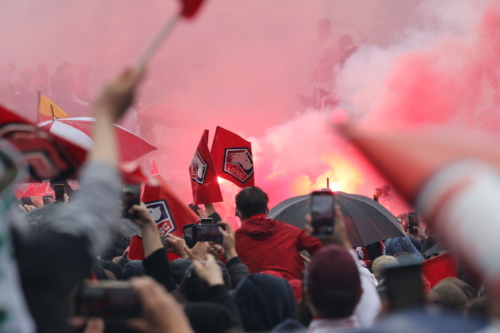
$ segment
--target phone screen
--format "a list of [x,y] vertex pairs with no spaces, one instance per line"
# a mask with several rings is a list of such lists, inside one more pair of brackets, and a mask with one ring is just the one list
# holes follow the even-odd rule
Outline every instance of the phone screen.
[[409,231],[410,233],[414,233],[418,232],[419,220],[418,213],[414,212],[410,212],[408,215],[409,223]]
[[46,205],[51,204],[53,199],[52,195],[47,195],[49,196],[43,196],[43,201],[44,205]]
[[21,200],[24,206],[25,205],[33,205],[32,201],[30,197],[22,197]]
[[193,227],[197,224],[188,224],[183,226],[184,236],[185,241],[187,246],[190,248],[192,248],[196,243],[195,239],[194,241],[194,236]]
[[424,302],[424,297],[420,265],[416,264],[417,265],[410,265],[387,268],[385,272],[387,291],[387,295],[390,301],[392,309],[400,309],[423,306]]
[[220,231],[218,225],[199,225],[195,226],[195,241],[198,242],[212,242],[221,244],[223,240],[223,236]]
[[64,202],[65,201],[64,196],[65,190],[64,185],[60,184],[56,184],[55,186],[54,184],[54,189],[56,201],[60,202]]
[[330,236],[333,234],[334,218],[334,196],[332,192],[320,191],[322,192],[313,192],[311,196],[311,208],[312,226],[314,230],[313,233],[314,236]]
[[101,286],[85,285],[80,289],[76,299],[76,303],[75,310],[77,315],[88,317],[100,317],[105,319],[118,320],[123,320],[131,318],[136,318],[141,316],[141,305],[136,291],[127,285],[114,286],[110,284],[109,286]]
[[137,218],[139,216],[134,216],[129,213],[130,209],[135,205],[140,205],[140,184],[122,184],[122,208],[123,206],[122,216],[129,219],[133,218]]

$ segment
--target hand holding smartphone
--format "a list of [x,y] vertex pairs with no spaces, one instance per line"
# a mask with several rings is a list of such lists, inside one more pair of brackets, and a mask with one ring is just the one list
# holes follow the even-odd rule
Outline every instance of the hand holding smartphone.
[[319,238],[331,238],[333,234],[334,226],[334,214],[335,198],[333,192],[327,191],[316,191],[311,194],[311,225],[313,229],[312,236]]
[[408,215],[409,221],[409,233],[411,234],[418,233],[419,221],[418,213],[414,212],[410,212]]
[[83,284],[81,288],[77,291],[73,306],[73,311],[76,316],[91,317],[98,317],[108,321],[121,321],[133,318],[139,318],[142,313],[142,305],[136,292],[128,283],[122,282],[115,282],[104,284]]
[[140,184],[125,184],[125,182],[122,186],[122,208],[123,206],[122,215],[123,218],[134,219],[138,219],[139,217],[137,213],[133,214],[129,213],[130,209],[135,205],[140,205],[140,188],[141,188]]
[[65,202],[64,193],[65,195],[65,188],[63,184],[57,184],[55,185],[54,186],[55,198],[57,202]]

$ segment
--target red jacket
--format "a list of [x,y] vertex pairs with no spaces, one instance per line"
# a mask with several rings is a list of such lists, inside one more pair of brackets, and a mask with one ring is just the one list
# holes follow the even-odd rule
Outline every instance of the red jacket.
[[287,280],[294,279],[301,279],[301,273],[305,267],[299,251],[307,250],[312,255],[323,247],[318,239],[307,236],[305,231],[282,222],[267,218],[265,215],[256,215],[243,222],[241,228],[236,231],[236,250],[242,262],[247,265],[251,273],[259,273],[266,270],[270,270],[278,272]]

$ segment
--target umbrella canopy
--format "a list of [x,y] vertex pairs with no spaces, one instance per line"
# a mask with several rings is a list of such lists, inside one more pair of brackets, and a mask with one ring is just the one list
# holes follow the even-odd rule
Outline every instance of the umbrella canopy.
[[[386,239],[405,236],[396,217],[380,204],[372,199],[361,195],[349,194],[342,192],[335,192],[336,203],[340,206],[345,220],[348,235],[353,246],[365,246]],[[310,205],[309,203],[310,195],[305,195],[288,199],[273,207],[269,212],[268,217],[274,219],[290,224],[302,229],[306,223],[305,218],[306,214],[310,214]]]
[[84,161],[86,157],[87,151],[81,147],[63,138],[48,132],[38,127],[32,122],[5,108],[0,105],[0,137],[6,139],[22,153],[28,164],[30,173],[30,182],[36,182],[47,179],[66,178],[74,177],[79,167]]
[[[39,127],[46,130],[51,133],[63,138],[88,150],[92,147],[93,143],[91,136],[94,118],[88,117],[77,117],[75,118],[56,119],[38,124]],[[120,147],[120,156],[122,162],[128,162],[133,161],[150,152],[158,149],[154,146],[131,132],[122,127],[115,125],[116,129],[117,137]]]

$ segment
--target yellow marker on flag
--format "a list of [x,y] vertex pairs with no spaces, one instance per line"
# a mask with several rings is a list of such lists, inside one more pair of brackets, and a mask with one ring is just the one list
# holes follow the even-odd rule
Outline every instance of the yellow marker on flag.
[[45,96],[39,93],[39,101],[37,119],[37,123],[42,121],[51,120],[54,118],[69,118],[69,115],[66,113],[59,107],[48,98]]

